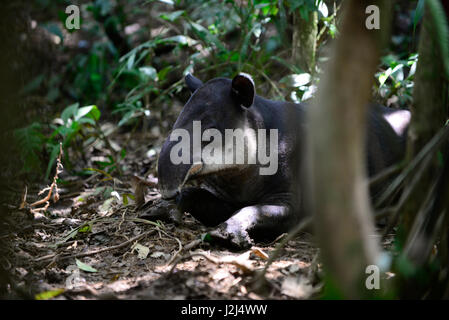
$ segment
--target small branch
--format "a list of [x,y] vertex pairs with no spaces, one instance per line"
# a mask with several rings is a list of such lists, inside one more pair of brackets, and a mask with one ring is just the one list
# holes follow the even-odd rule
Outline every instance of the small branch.
[[286,244],[301,232],[311,226],[313,219],[312,217],[307,217],[294,229],[286,236],[282,239],[282,240],[277,246],[275,250],[269,257],[262,272],[258,274],[258,279],[262,279],[265,275],[268,269],[268,268],[272,263],[278,256],[280,253],[282,248],[284,248]]
[[49,255],[41,257],[37,259],[35,259],[35,262],[38,262],[56,258],[55,260],[63,260],[72,258],[76,258],[88,256],[122,248],[126,246],[147,236],[156,232],[156,228],[152,230],[148,231],[130,239],[118,245],[113,246],[101,249],[99,249],[83,253],[77,253],[79,254],[60,256],[58,257],[58,254]]
[[229,264],[236,266],[242,270],[245,274],[253,274],[254,272],[255,271],[248,266],[243,263],[240,263],[237,259],[233,259],[227,260],[214,258],[205,254],[201,253],[195,252],[182,257],[179,257],[174,263],[167,275],[170,276],[173,272],[175,268],[181,261],[186,260],[195,256],[200,256],[213,263],[218,265],[222,263]]
[[[63,166],[61,160],[63,153],[62,147],[62,143],[60,143],[60,150],[59,155],[57,159],[56,169],[52,184],[50,186],[43,189],[38,193],[38,196],[42,195],[43,193],[48,192],[47,196],[31,204],[27,204],[26,200],[27,194],[27,188],[25,188],[21,203],[19,209],[27,208],[33,214],[35,218],[39,215],[41,211],[45,211],[49,207],[52,194],[53,194],[53,201],[54,203],[58,201],[60,196],[58,192],[57,181],[59,175],[63,170]],[[39,206],[44,205],[43,207],[33,208]]]

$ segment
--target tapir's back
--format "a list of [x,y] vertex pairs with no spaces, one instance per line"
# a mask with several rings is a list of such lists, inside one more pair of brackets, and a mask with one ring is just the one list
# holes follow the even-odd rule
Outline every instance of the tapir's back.
[[368,174],[371,176],[403,160],[405,154],[407,130],[410,119],[410,112],[407,110],[396,110],[379,105],[370,105],[368,116],[367,135]]

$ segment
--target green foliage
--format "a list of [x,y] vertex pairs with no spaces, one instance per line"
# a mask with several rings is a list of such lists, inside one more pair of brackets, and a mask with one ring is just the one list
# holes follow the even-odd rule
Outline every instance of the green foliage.
[[424,10],[424,6],[425,0],[419,0],[413,17],[413,33],[415,34],[417,23],[422,19]]
[[391,101],[391,103],[396,103],[401,107],[407,107],[411,104],[414,82],[414,77],[418,60],[418,54],[410,54],[406,59],[400,59],[396,56],[391,54],[383,57],[381,67],[383,70],[375,75],[377,81],[376,85],[378,94],[383,101]]
[[[68,169],[76,159],[83,159],[83,150],[97,139],[105,139],[96,122],[100,114],[99,110],[114,109],[106,115],[116,119],[118,126],[139,124],[145,118],[172,105],[173,96],[184,89],[183,76],[190,72],[203,79],[221,76],[232,77],[239,72],[246,72],[254,77],[259,91],[268,96],[299,102],[311,98],[316,90],[315,84],[309,75],[291,63],[291,43],[287,37],[291,15],[309,10],[319,10],[322,30],[334,35],[335,16],[329,16],[324,1],[307,0],[301,1],[253,0],[244,5],[231,1],[191,1],[147,1],[144,6],[141,1],[131,0],[125,5],[117,0],[92,0],[80,6],[83,34],[70,33],[76,36],[76,43],[65,38],[64,22],[67,16],[62,8],[71,3],[67,0],[59,0],[55,3],[42,0],[36,4],[40,9],[52,12],[56,19],[39,22],[39,26],[61,39],[56,49],[60,56],[71,56],[67,63],[57,65],[59,73],[41,74],[32,79],[23,90],[22,95],[43,94],[46,102],[52,105],[65,105],[77,102],[66,108],[50,126],[50,133],[47,126],[27,128],[42,133],[31,140],[25,136],[26,127],[19,132],[22,146],[34,143],[21,154],[25,172],[37,172],[42,162],[48,165],[44,176],[49,176],[59,151],[59,144],[62,140],[65,153],[64,163]],[[147,15],[146,6],[153,12],[153,5],[157,6],[158,22],[147,25],[140,23],[137,31],[130,35],[123,29],[138,15]],[[124,158],[111,156],[106,162],[96,164],[100,169],[109,172],[118,169],[117,162]],[[110,36],[111,30],[121,36],[131,49],[127,52],[122,50]],[[164,31],[149,37],[150,29],[162,24]],[[84,109],[78,106],[94,104],[86,115],[78,116]],[[160,54],[161,49],[168,50],[168,54]],[[175,63],[171,58],[176,57]]]
[[[123,102],[117,104],[114,112],[122,115],[119,126],[150,114],[149,109],[153,109],[170,98],[172,93],[179,92],[183,87],[182,81],[174,82],[167,88],[168,79],[175,73],[178,80],[188,72],[194,73],[201,77],[206,74],[205,78],[218,75],[230,77],[241,71],[252,74],[258,84],[263,85],[262,91],[267,92],[267,87],[273,91],[268,94],[282,99],[287,98],[297,102],[311,98],[316,89],[310,80],[310,76],[289,62],[290,58],[291,43],[286,38],[288,21],[287,6],[291,15],[297,8],[302,12],[318,9],[323,26],[332,37],[336,35],[335,16],[328,16],[328,10],[324,2],[312,0],[302,1],[291,1],[259,0],[249,1],[247,5],[239,5],[233,1],[213,1],[184,1],[181,6],[173,5],[172,10],[162,13],[159,17],[168,23],[164,26],[177,35],[168,37],[158,36],[137,46],[122,57],[109,90],[122,86],[129,90]],[[153,63],[158,60],[156,49],[168,45],[173,46],[173,55],[186,57],[176,63]],[[290,81],[297,78],[308,79],[308,81]],[[178,26],[184,26],[182,31]],[[280,80],[280,86],[275,85]]]
[[309,17],[309,13],[313,11],[317,11],[321,2],[323,2],[320,0],[287,0],[287,3],[290,9],[290,12],[293,12],[298,9],[302,19],[308,21]]
[[[47,148],[50,154],[50,158],[45,177],[47,179],[59,152],[59,141],[62,141],[63,150],[66,151],[71,148],[81,154],[85,146],[90,144],[99,137],[97,122],[99,119],[101,114],[96,105],[93,105],[79,108],[79,102],[69,106],[61,113],[61,117],[55,120],[51,127],[53,131],[47,141]],[[64,153],[66,154],[65,161],[66,165],[70,165],[71,161],[67,156],[67,152]]]
[[59,143],[62,142],[63,149],[66,155],[64,162],[66,167],[71,165],[71,159],[67,155],[69,149],[76,151],[78,154],[82,154],[84,148],[102,135],[97,125],[101,113],[95,105],[82,107],[80,108],[78,103],[68,106],[61,114],[61,117],[54,120],[50,127],[52,131],[49,136],[45,136],[43,126],[36,122],[27,127],[15,130],[14,135],[21,157],[23,165],[20,173],[33,173],[40,172],[43,160],[42,154],[45,148],[49,155],[48,165],[45,174],[45,179],[48,179],[55,162],[59,154]]
[[19,152],[23,165],[20,173],[28,174],[34,172],[39,171],[41,167],[41,158],[38,156],[42,153],[42,149],[46,139],[42,133],[42,124],[35,122],[30,125],[26,127],[19,129],[15,130],[14,136]]

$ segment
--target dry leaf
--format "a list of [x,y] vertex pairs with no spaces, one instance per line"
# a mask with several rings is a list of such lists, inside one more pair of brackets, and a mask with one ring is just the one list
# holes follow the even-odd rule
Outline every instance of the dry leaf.
[[147,258],[148,255],[150,250],[148,247],[141,245],[137,243],[132,246],[132,252],[137,251],[138,255],[138,258],[142,260]]
[[259,248],[253,248],[252,251],[253,254],[264,260],[268,260],[269,256],[263,251]]
[[315,291],[312,285],[310,285],[308,280],[304,277],[286,277],[283,282],[281,289],[281,293],[290,297],[298,299],[306,299],[310,297]]

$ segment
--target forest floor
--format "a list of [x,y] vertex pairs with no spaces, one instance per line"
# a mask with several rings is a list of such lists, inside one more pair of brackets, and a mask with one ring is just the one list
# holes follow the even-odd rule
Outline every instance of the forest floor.
[[[264,269],[268,258],[274,251],[282,236],[269,244],[259,243],[248,251],[234,252],[210,244],[201,240],[207,229],[186,212],[180,224],[154,222],[140,218],[142,214],[131,199],[135,191],[131,183],[134,173],[149,181],[156,181],[157,151],[162,142],[160,137],[148,144],[148,135],[139,138],[134,134],[130,144],[129,134],[120,133],[109,136],[109,140],[114,144],[128,143],[127,156],[123,161],[125,169],[122,175],[118,178],[96,170],[89,176],[71,176],[64,169],[58,176],[65,184],[57,186],[58,201],[51,200],[47,209],[38,211],[44,204],[34,206],[29,204],[44,198],[48,190],[38,196],[39,191],[49,187],[41,185],[29,186],[19,202],[7,204],[11,210],[0,236],[2,241],[9,243],[4,266],[17,282],[17,286],[31,298],[46,299],[203,299],[304,299],[316,297],[321,292],[321,265],[317,263],[318,251],[310,234],[303,234],[288,242],[266,272],[266,281],[257,281],[259,272]],[[146,208],[156,205],[161,197],[157,188],[147,188],[145,194]],[[103,160],[96,154],[108,154],[102,145],[90,147],[85,156],[90,162]]]

